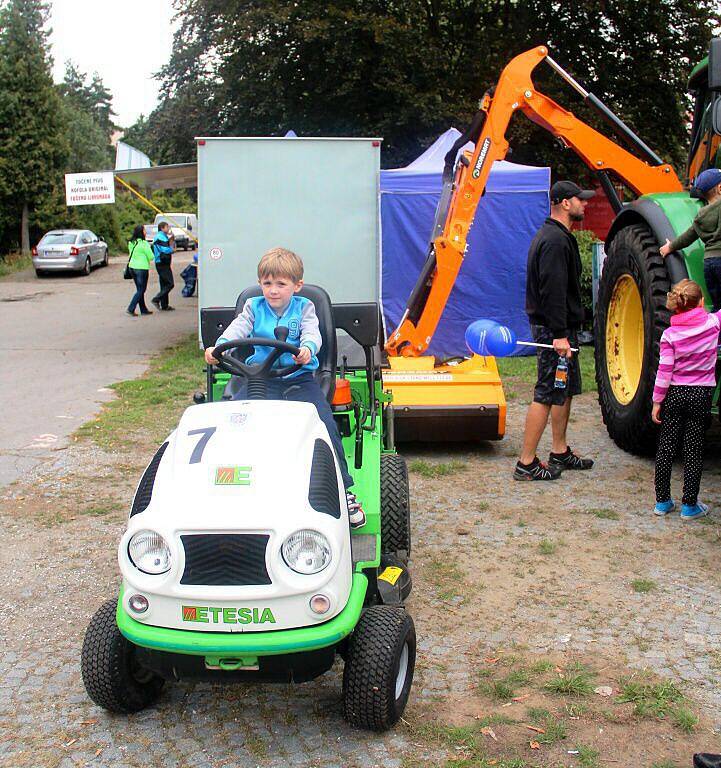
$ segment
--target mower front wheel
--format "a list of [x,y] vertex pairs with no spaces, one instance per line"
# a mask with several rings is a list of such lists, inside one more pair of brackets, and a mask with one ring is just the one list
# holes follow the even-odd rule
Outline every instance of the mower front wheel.
[[412,683],[416,656],[416,637],[414,624],[410,615],[402,608],[394,606],[381,606],[375,605],[366,609],[351,637],[343,677],[344,717],[351,725],[379,732],[387,730],[400,719],[408,700]]
[[136,712],[146,708],[158,698],[163,687],[164,680],[153,673],[143,669],[137,663],[135,648],[120,632],[116,623],[116,600],[109,600],[102,605],[92,618],[85,635],[81,656],[82,679],[89,697],[99,706],[111,712],[125,714]]

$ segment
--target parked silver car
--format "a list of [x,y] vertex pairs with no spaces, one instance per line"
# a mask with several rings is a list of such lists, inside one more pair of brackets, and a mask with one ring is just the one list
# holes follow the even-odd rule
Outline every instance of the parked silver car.
[[32,258],[36,273],[39,277],[49,271],[69,270],[78,271],[85,275],[89,275],[93,265],[108,266],[108,247],[104,240],[88,230],[52,230],[44,235],[36,247],[32,249]]

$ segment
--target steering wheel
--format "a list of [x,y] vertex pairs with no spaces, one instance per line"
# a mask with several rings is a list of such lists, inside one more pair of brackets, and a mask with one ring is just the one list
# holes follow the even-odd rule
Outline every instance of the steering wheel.
[[[303,368],[299,363],[276,368],[272,367],[279,357],[286,352],[296,356],[301,352],[300,348],[286,342],[289,331],[287,327],[280,326],[275,329],[275,339],[253,337],[226,342],[216,346],[212,355],[218,360],[217,367],[221,370],[232,375],[241,376],[253,382],[266,381],[270,379],[284,377]],[[232,357],[227,353],[235,349],[244,349],[250,347],[268,347],[273,350],[261,364],[247,364]]]

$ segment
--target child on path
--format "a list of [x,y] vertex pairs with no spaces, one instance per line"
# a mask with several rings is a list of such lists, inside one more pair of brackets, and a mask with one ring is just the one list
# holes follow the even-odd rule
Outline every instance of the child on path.
[[704,242],[704,279],[715,311],[721,310],[721,169],[711,167],[698,175],[691,191],[691,195],[703,198],[707,204],[700,209],[693,221],[692,226],[672,241],[666,240],[659,253],[665,258],[669,253],[688,247],[699,238]]
[[[300,348],[300,354],[294,357],[284,352],[274,365],[281,368],[294,362],[302,366],[300,370],[268,382],[268,395],[270,399],[285,399],[313,403],[326,427],[338,459],[346,491],[350,524],[353,529],[363,526],[366,520],[362,506],[350,489],[355,482],[348,470],[339,431],[329,405],[313,375],[319,364],[317,354],[323,344],[313,301],[297,295],[303,285],[303,262],[294,252],[281,248],[273,248],[264,254],[259,263],[257,273],[263,296],[247,299],[241,312],[216,341],[216,346],[224,342],[251,337],[275,339],[274,329],[280,325],[290,328],[286,342]],[[270,348],[258,347],[246,362],[250,364],[261,363],[271,352]],[[218,363],[213,354],[215,346],[205,349],[205,359],[208,364]]]
[[667,308],[672,311],[671,324],[661,335],[660,357],[653,395],[652,420],[661,426],[655,469],[656,504],[653,512],[660,517],[675,509],[670,490],[671,470],[680,436],[682,435],[684,455],[684,474],[681,519],[685,521],[703,517],[708,513],[708,507],[698,500],[703,461],[706,424],[710,412],[715,385],[715,369],[721,317],[721,313],[706,313],[701,287],[691,280],[685,279],[674,285],[667,298]]

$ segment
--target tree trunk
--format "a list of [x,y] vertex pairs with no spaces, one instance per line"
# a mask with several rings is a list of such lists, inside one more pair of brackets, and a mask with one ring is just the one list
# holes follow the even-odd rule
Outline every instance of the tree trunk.
[[30,253],[29,221],[29,212],[27,203],[24,203],[22,211],[21,228],[21,251],[24,256]]

